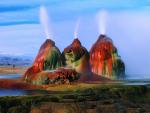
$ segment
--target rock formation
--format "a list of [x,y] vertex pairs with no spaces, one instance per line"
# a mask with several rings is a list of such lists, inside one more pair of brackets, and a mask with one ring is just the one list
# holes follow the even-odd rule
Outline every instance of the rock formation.
[[[81,42],[77,39],[73,40],[72,44],[65,48],[62,54],[61,54],[59,50],[55,45],[55,44],[52,40],[48,39],[43,43],[33,64],[29,69],[25,72],[24,77],[27,82],[34,84],[53,84],[51,83],[57,84],[61,84],[68,83],[72,82],[76,80],[81,81],[109,81],[111,77],[112,78],[118,78],[125,73],[125,67],[123,62],[118,55],[116,47],[113,44],[112,40],[104,35],[100,35],[99,39],[97,41],[93,46],[90,51],[90,55],[86,48],[82,46]],[[98,75],[102,75],[103,76],[98,76]]]
[[24,75],[25,79],[29,79],[33,77],[30,76],[34,76],[38,73],[45,70],[51,70],[56,69],[56,68],[61,66],[62,65],[60,57],[61,57],[61,54],[59,50],[55,45],[55,42],[51,41],[53,40],[47,39],[42,45],[40,48],[39,52],[38,53],[32,66],[33,67],[31,67],[26,71]]
[[89,61],[89,54],[85,47],[83,47],[81,43],[78,39],[74,39],[72,43],[72,44],[65,48],[63,53],[64,59],[64,64],[68,67],[74,69],[79,73],[82,74],[82,78],[84,76],[90,76],[91,74],[90,66]]
[[125,74],[125,66],[123,62],[118,54],[117,49],[114,45],[112,40],[106,36],[104,35],[100,35],[98,39],[94,45],[92,47],[90,51],[90,63],[92,71],[92,72],[98,75],[100,75],[105,77],[114,79],[119,78],[123,75]]
[[43,84],[68,84],[79,79],[80,75],[80,74],[75,71],[75,70],[67,68],[57,68],[56,70],[50,71],[43,71],[39,73],[36,74],[36,76],[32,76],[32,78],[27,82],[38,85]]

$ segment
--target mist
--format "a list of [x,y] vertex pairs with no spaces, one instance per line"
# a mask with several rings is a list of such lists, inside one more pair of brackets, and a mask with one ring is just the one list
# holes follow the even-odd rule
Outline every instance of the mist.
[[146,11],[121,11],[123,12],[114,13],[110,13],[110,16],[108,24],[108,36],[109,36],[113,39],[114,43],[117,47],[120,55],[124,61],[126,65],[126,73],[132,76],[138,77],[136,76],[138,76],[142,78],[150,78],[150,59],[149,61],[150,55],[150,50],[149,52],[150,46],[150,31],[149,33],[150,25],[150,12]]

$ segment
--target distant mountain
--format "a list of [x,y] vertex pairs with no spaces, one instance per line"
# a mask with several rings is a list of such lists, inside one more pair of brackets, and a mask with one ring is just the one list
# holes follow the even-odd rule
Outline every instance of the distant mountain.
[[30,66],[32,64],[33,60],[33,58],[28,56],[22,55],[19,56],[15,55],[0,54],[0,66],[14,66],[12,65],[17,66]]

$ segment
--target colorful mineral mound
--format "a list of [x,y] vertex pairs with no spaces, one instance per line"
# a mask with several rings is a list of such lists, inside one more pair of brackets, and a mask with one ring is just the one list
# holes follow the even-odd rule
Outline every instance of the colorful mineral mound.
[[97,41],[93,46],[90,51],[90,55],[86,48],[82,46],[81,42],[77,39],[73,40],[72,44],[65,48],[62,54],[61,53],[52,40],[48,39],[43,43],[33,64],[29,69],[25,72],[24,77],[27,82],[34,84],[61,84],[68,83],[72,82],[76,80],[83,82],[84,81],[109,81],[111,77],[112,78],[118,78],[125,74],[125,66],[123,62],[118,55],[116,47],[113,44],[112,40],[104,35],[100,35],[99,39]]
[[75,71],[75,70],[67,68],[62,68],[63,67],[59,68],[55,69],[57,70],[49,71],[51,70],[47,71],[49,70],[45,71],[42,71],[36,74],[36,76],[32,76],[31,79],[28,80],[28,82],[32,84],[39,85],[46,84],[44,85],[53,84],[67,84],[79,79],[80,75],[80,74]]
[[55,42],[49,39],[47,39],[42,45],[40,48],[40,49],[32,66],[33,67],[31,67],[25,72],[24,76],[26,79],[31,77],[44,70],[51,70],[56,69],[56,68],[61,66],[62,65],[60,57],[61,57],[61,53],[57,47],[55,46]]
[[94,45],[92,47],[90,51],[90,63],[92,71],[92,72],[98,75],[100,75],[105,77],[114,79],[118,78],[122,78],[124,76],[125,72],[125,66],[123,62],[118,54],[117,49],[114,45],[112,40],[106,36],[104,35],[100,35],[98,39]]
[[74,39],[73,43],[72,41],[72,44],[65,48],[63,53],[64,57],[64,62],[65,60],[64,64],[68,67],[74,69],[79,73],[83,75],[81,76],[86,75],[86,76],[90,75],[90,69],[89,58],[89,54],[86,48],[82,46],[81,42],[77,39]]

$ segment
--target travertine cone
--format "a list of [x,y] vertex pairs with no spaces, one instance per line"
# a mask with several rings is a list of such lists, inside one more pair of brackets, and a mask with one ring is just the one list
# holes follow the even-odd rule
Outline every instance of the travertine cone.
[[118,78],[122,75],[124,75],[125,71],[125,66],[123,62],[119,56],[118,55],[117,49],[114,45],[112,40],[106,36],[104,35],[100,35],[98,39],[94,45],[92,47],[90,51],[90,63],[93,74],[94,73],[98,75],[104,76],[108,78]]
[[63,53],[64,55],[64,61],[66,62],[64,62],[66,66],[74,69],[79,73],[86,76],[90,76],[91,74],[89,62],[89,54],[85,47],[83,47],[80,41],[78,40],[80,39],[74,39],[72,43],[72,44],[65,48]]
[[59,50],[55,45],[55,42],[49,39],[47,39],[42,45],[40,48],[38,53],[32,66],[33,67],[31,67],[26,71],[24,75],[26,79],[27,78],[30,78],[30,76],[35,75],[35,74],[44,70],[51,70],[61,66],[62,65],[60,57],[61,57],[61,54]]

